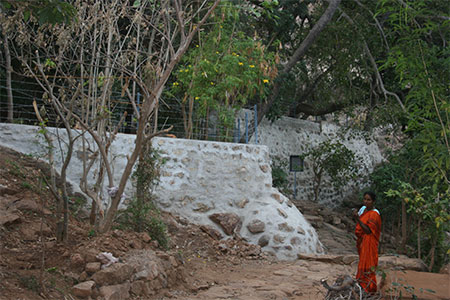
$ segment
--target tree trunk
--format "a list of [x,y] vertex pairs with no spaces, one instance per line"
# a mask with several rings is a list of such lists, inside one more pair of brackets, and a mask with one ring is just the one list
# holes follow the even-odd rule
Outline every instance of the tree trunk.
[[[101,233],[109,231],[113,223],[115,215],[117,211],[123,191],[144,143],[150,142],[150,138],[145,136],[145,124],[148,120],[150,115],[154,110],[156,105],[159,100],[162,93],[163,89],[176,65],[187,50],[194,36],[219,4],[221,0],[216,0],[210,7],[201,20],[187,36],[184,35],[184,24],[180,21],[180,26],[182,29],[181,43],[177,51],[173,55],[160,76],[156,84],[150,93],[149,87],[143,85],[141,81],[139,83],[141,90],[145,92],[144,99],[139,120],[139,125],[137,129],[134,149],[130,156],[122,174],[116,194],[112,199],[111,204],[99,229]],[[177,19],[181,20],[181,11]]]
[[4,37],[4,45],[6,64],[6,79],[7,101],[7,122],[12,123],[13,121],[13,109],[14,111],[13,105],[12,84],[12,73],[11,58],[8,39],[5,32]]
[[[289,73],[290,71],[305,54],[312,45],[326,25],[330,22],[339,5],[342,0],[330,0],[330,3],[325,11],[318,21],[313,27],[289,60],[282,71],[280,72],[279,77]],[[275,80],[272,90],[271,94],[267,100],[264,104],[258,106],[258,111],[257,124],[260,124],[263,118],[278,97],[281,87],[281,82]],[[254,125],[248,132],[249,138],[254,134]],[[245,142],[245,135],[241,138],[240,142],[243,143]]]
[[320,191],[320,187],[322,178],[322,170],[321,170],[316,174],[315,172],[314,183],[314,201],[317,202],[318,202],[319,195]]
[[407,231],[407,219],[406,204],[404,200],[402,198],[401,217],[401,230],[402,234],[401,241],[400,250],[402,254],[405,254],[406,252]]
[[396,246],[397,252],[401,252],[401,216],[401,210],[400,210],[398,211],[397,212],[397,221],[395,233]]
[[417,230],[417,241],[418,255],[418,259],[421,259],[421,220],[419,217],[418,221]]
[[438,233],[436,232],[432,234],[432,243],[430,253],[430,262],[428,268],[429,272],[433,272],[432,271],[434,264],[435,256],[435,252],[437,241]]

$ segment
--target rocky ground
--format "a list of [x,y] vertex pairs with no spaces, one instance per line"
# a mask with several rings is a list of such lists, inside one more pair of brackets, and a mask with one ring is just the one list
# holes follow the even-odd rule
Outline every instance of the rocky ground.
[[[326,278],[331,284],[339,275],[354,274],[357,262],[352,231],[354,226],[346,211],[331,210],[311,203],[295,203],[316,229],[328,255],[302,255],[295,261],[277,261],[270,254],[262,252],[259,246],[250,245],[238,237],[225,241],[218,240],[207,228],[191,224],[186,220],[169,215],[162,215],[168,227],[170,238],[169,250],[164,250],[146,234],[117,229],[96,237],[77,200],[71,204],[69,236],[67,244],[57,243],[54,237],[56,224],[53,197],[40,179],[46,167],[33,159],[0,147],[0,243],[0,299],[216,299],[264,300],[269,299],[324,299],[326,292],[320,281]],[[399,282],[394,289],[403,290],[403,297],[409,295],[403,288],[412,283],[415,288],[414,293],[421,299],[449,299],[448,274],[432,274],[424,272],[425,266],[420,261],[403,257],[385,255],[380,258],[380,265],[387,271],[386,286],[392,286],[393,281]],[[399,299],[391,294],[384,299]],[[118,260],[106,267],[114,258]]]

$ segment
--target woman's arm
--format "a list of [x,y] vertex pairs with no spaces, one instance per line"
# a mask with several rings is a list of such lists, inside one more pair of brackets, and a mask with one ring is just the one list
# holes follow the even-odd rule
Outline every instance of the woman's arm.
[[372,232],[369,226],[363,223],[360,219],[358,212],[356,210],[353,212],[353,216],[356,222],[359,223],[364,232],[364,233],[369,234],[373,233]]
[[369,234],[373,233],[372,232],[369,226],[365,224],[360,220],[359,216],[358,215],[357,221],[360,225],[364,232],[364,233]]

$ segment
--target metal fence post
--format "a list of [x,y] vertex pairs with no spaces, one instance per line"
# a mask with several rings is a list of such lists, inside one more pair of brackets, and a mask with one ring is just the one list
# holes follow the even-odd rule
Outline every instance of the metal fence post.
[[245,143],[248,144],[248,112],[245,112]]
[[238,143],[241,137],[240,134],[241,136],[240,127],[240,118],[238,118],[238,126],[237,131],[238,129],[237,134],[238,137],[237,141]]
[[255,104],[254,107],[254,126],[255,140],[255,144],[258,144],[258,134],[257,127],[258,129],[257,116],[257,104]]

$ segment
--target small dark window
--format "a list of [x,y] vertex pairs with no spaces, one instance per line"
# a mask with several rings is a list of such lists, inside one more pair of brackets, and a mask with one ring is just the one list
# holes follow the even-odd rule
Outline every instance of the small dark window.
[[290,172],[300,172],[304,170],[304,159],[299,156],[290,156]]

